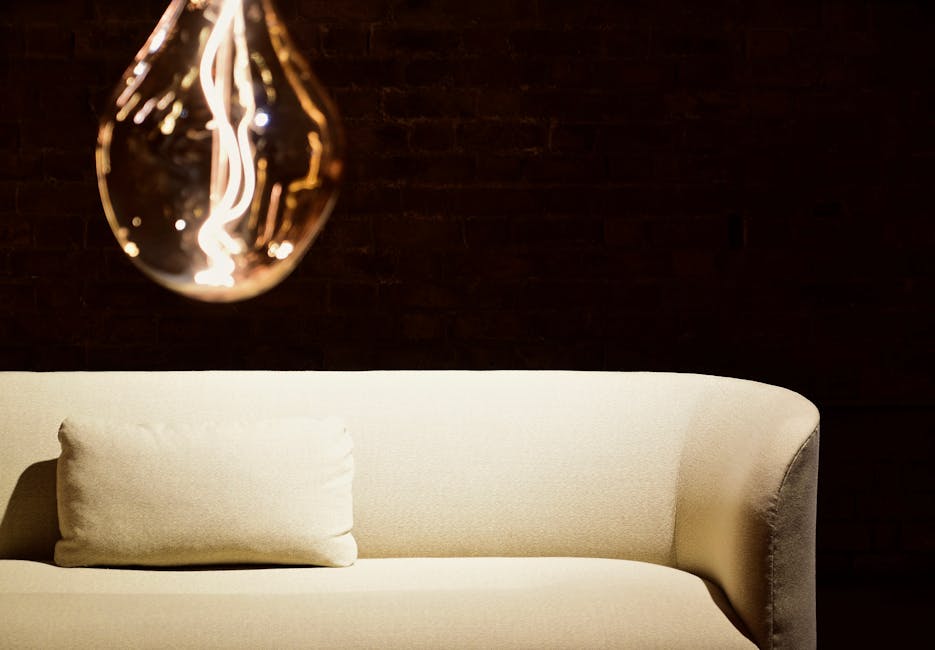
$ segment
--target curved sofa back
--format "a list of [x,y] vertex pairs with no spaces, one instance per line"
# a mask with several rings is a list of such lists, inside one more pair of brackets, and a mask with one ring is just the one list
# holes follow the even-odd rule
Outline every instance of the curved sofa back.
[[[728,430],[755,420],[811,416],[815,407],[794,392],[754,382],[685,374],[540,371],[411,371],[359,372],[174,371],[170,372],[34,373],[0,372],[0,557],[50,559],[57,532],[54,484],[58,426],[66,416],[103,416],[131,421],[183,421],[195,418],[221,420],[304,414],[344,417],[355,444],[355,533],[362,557],[496,555],[620,557],[677,566],[680,541],[689,534],[678,534],[680,477],[697,471],[685,452],[716,456],[719,440],[746,435]],[[706,505],[690,497],[686,522]],[[783,430],[760,422],[757,431]]]

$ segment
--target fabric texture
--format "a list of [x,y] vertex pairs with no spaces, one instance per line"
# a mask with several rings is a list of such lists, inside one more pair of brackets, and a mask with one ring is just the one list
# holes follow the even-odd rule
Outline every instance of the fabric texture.
[[295,417],[248,421],[131,424],[114,419],[65,419],[59,430],[61,452],[57,469],[58,514],[61,537],[55,548],[55,562],[62,566],[138,565],[159,566],[247,563],[346,566],[354,562],[358,551],[352,532],[352,444],[342,420]]
[[371,371],[365,372],[175,371],[167,372],[0,372],[0,509],[7,508],[0,529],[0,558],[51,559],[57,532],[53,458],[60,452],[53,433],[66,416],[183,424],[197,420],[254,419],[258,413],[294,416],[322,413],[341,413],[354,437],[354,536],[360,543],[360,558],[491,556],[567,556],[640,560],[692,572],[721,589],[752,638],[763,648],[806,648],[815,646],[814,543],[818,450],[818,410],[804,397],[786,389],[741,379],[674,373],[540,371]]
[[139,648],[299,648],[475,649],[628,648],[750,650],[756,646],[735,626],[721,589],[694,575],[668,567],[624,560],[584,558],[397,558],[360,560],[348,569],[269,568],[258,571],[164,571],[101,569],[64,569],[32,562],[0,563],[0,609],[10,622],[0,630],[0,646],[56,648],[128,647]]
[[711,385],[711,394],[702,400],[698,420],[687,439],[680,470],[679,500],[675,536],[675,566],[716,582],[726,592],[732,604],[760,647],[808,649],[817,646],[815,583],[815,535],[818,459],[818,412],[814,409],[796,409],[766,393],[748,393],[743,404],[727,409],[716,385]]

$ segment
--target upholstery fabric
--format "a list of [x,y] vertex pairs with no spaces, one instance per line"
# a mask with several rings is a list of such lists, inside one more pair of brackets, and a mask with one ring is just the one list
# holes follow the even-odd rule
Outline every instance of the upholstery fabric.
[[744,403],[722,408],[724,386],[714,385],[710,396],[703,400],[682,456],[675,540],[675,566],[708,578],[722,586],[761,647],[807,648],[816,645],[815,590],[815,531],[817,491],[818,420],[815,410],[795,410],[763,393],[746,393]]
[[[21,584],[19,593],[0,593],[0,609],[10,621],[0,633],[0,645],[81,648],[103,644],[146,648],[258,647],[361,648],[498,648],[617,648],[623,638],[629,648],[749,649],[756,647],[729,620],[723,594],[715,585],[690,574],[662,566],[623,560],[576,558],[413,558],[405,559],[363,559],[348,569],[277,569],[234,571],[134,571],[110,569],[63,569],[31,562],[0,563],[0,584]],[[29,624],[36,620],[56,620],[55,626]]]
[[58,513],[62,537],[55,549],[55,563],[64,566],[122,565],[175,565],[259,563],[347,566],[356,559],[356,545],[352,533],[352,447],[349,435],[340,419],[278,418],[250,421],[129,424],[119,420],[93,419],[65,419],[58,432],[62,450],[58,463]]
[[354,531],[363,558],[489,556],[569,556],[639,560],[693,572],[721,589],[751,636],[762,649],[815,647],[814,536],[818,446],[818,412],[808,400],[789,390],[745,380],[688,374],[542,371],[232,372],[0,373],[0,508],[6,508],[0,531],[0,558],[50,558],[57,534],[54,492],[48,485],[58,451],[54,433],[65,416],[175,422],[204,419],[256,417],[257,412],[287,416],[343,415],[355,438]]

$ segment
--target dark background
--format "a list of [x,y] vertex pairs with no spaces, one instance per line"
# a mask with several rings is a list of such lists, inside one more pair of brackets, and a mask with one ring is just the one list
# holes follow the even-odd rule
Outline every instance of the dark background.
[[935,2],[905,1],[280,0],[283,17],[344,116],[349,149],[347,178],[334,217],[297,272],[268,295],[237,305],[206,305],[178,297],[145,280],[119,251],[99,206],[93,160],[97,114],[168,2],[113,0],[23,0],[0,10],[0,368],[22,370],[264,368],[282,369],[499,368],[693,371],[738,376],[787,386],[815,400],[823,414],[818,563],[823,641],[836,640],[866,612],[888,604],[907,620],[922,612],[920,587],[935,576],[935,300],[935,230],[930,209],[935,168]]

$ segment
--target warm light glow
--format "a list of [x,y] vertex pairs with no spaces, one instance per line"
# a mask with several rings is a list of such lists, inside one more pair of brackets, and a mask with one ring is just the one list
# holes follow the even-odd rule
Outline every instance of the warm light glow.
[[114,94],[110,111],[102,120],[97,157],[99,187],[107,218],[121,247],[136,266],[162,285],[194,298],[212,301],[241,300],[271,288],[293,270],[328,219],[340,175],[342,139],[335,111],[300,54],[295,49],[270,0],[171,0],[169,7],[127,71]]
[[[236,267],[233,256],[243,250],[243,243],[232,237],[224,227],[241,218],[252,199],[255,186],[255,163],[248,131],[255,109],[249,63],[245,38],[242,0],[225,0],[219,17],[208,39],[200,66],[201,85],[213,118],[215,144],[212,162],[211,212],[198,233],[198,243],[207,257],[208,267],[195,274],[195,281],[200,284],[230,287],[235,283],[232,274]],[[245,113],[235,131],[225,97],[227,77],[233,65],[233,81]]]
[[277,259],[283,260],[289,257],[295,249],[290,241],[285,241],[280,244],[274,242],[269,244],[268,249],[268,255]]

